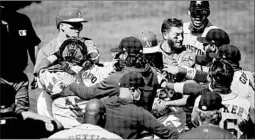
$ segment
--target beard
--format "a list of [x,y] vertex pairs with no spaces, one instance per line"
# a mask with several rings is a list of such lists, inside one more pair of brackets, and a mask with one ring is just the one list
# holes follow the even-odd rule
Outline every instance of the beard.
[[174,41],[170,39],[170,40],[167,41],[168,44],[172,51],[177,52],[179,52],[183,50],[183,47],[182,42],[174,42]]

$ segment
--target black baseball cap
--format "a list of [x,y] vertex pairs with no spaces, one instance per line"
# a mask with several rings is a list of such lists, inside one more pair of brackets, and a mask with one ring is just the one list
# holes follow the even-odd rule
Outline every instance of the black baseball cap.
[[119,84],[120,87],[127,87],[125,88],[133,87],[137,88],[145,86],[145,84],[142,74],[139,72],[133,72],[135,71],[124,74],[120,79]]
[[201,10],[208,9],[209,11],[210,7],[209,1],[191,1],[189,7],[190,10]]
[[228,35],[224,30],[220,29],[211,29],[206,35],[205,37],[198,37],[198,39],[197,40],[202,43],[213,43],[213,41],[215,42],[219,42],[221,44],[228,44],[230,43],[230,39]]
[[202,94],[201,97],[200,101],[199,102],[198,108],[204,111],[209,111],[218,110],[222,108],[226,108],[225,107],[222,103],[222,98],[218,93],[212,92],[206,92]]
[[209,57],[213,58],[222,59],[229,60],[233,62],[239,62],[241,59],[241,54],[239,50],[236,46],[230,45],[222,45],[219,49],[217,53],[209,53]]
[[123,38],[119,44],[118,48],[113,48],[109,50],[112,52],[126,52],[130,54],[135,54],[144,52],[143,51],[143,46],[142,42],[137,38],[132,36],[130,37]]

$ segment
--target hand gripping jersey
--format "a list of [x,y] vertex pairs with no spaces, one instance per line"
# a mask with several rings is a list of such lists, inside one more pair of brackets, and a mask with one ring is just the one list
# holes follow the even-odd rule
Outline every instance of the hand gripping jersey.
[[121,137],[104,129],[99,126],[94,125],[90,124],[82,124],[78,126],[70,129],[60,131],[56,133],[49,137],[49,139],[122,139]]
[[[243,134],[239,127],[240,127],[239,124],[247,125],[246,124],[245,122],[248,121],[249,116],[250,103],[248,100],[233,93],[229,93],[231,94],[225,94],[227,95],[220,94],[222,98],[222,103],[226,108],[221,110],[222,114],[222,119],[220,123],[220,128],[229,130],[232,133],[238,138]],[[192,114],[192,117],[196,116],[195,115],[195,108],[197,108],[200,100],[201,96],[200,96],[196,99]]]
[[[217,26],[213,26],[211,22],[209,21],[202,34],[196,35],[191,34],[191,32],[189,28],[189,25],[192,23],[188,22],[184,23],[183,26],[184,33],[183,36],[183,45],[188,49],[186,50],[191,50],[195,52],[197,56],[198,55],[203,55],[205,54],[205,50],[204,49],[203,44],[198,41],[197,38],[201,36],[201,37],[205,37],[209,30],[212,29],[218,28]],[[205,71],[204,70],[204,69],[207,70],[208,68],[197,65],[196,64],[196,68],[199,70]]]
[[[69,96],[67,97],[62,97],[58,98],[53,101],[52,106],[53,117],[59,121],[61,122],[65,129],[66,128],[70,128],[78,125],[84,123],[84,118],[85,108],[87,101],[85,101],[81,99],[77,96]],[[89,69],[85,71],[81,71],[81,76],[83,80],[83,83],[87,86],[91,86],[102,81],[103,81],[104,77],[105,79],[113,69],[114,68],[110,65],[106,65],[102,67],[95,65]]]

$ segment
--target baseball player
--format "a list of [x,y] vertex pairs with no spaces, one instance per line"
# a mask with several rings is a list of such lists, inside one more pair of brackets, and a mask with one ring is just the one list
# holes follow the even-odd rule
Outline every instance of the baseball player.
[[[37,57],[36,62],[34,69],[34,73],[37,68],[38,64],[39,64],[45,59],[51,55],[59,50],[59,48],[63,42],[67,39],[71,37],[75,37],[79,36],[83,28],[83,23],[88,21],[83,18],[80,10],[75,8],[64,8],[62,9],[61,9],[56,17],[56,26],[59,32],[58,33],[57,37],[52,40],[39,50]],[[46,92],[41,91],[42,87],[39,87],[39,89],[35,89],[35,91],[32,90],[33,94],[37,94],[39,95],[38,100],[46,100],[47,102],[40,104],[35,105],[37,106],[41,106],[41,108],[50,108],[52,100],[50,98],[47,94]],[[88,48],[88,46],[94,46],[94,44],[92,40],[88,38],[84,37],[84,42]],[[50,112],[52,111],[47,109],[45,111],[41,110],[36,110],[40,112],[40,114],[52,117],[52,116]]]
[[85,108],[85,110],[84,119],[86,123],[85,123],[73,128],[57,132],[48,138],[52,139],[99,139],[122,139],[121,137],[104,129],[104,127],[106,119],[106,109],[103,103],[98,99],[91,99],[87,104]]
[[[94,64],[99,62],[99,50],[95,47],[89,47],[87,55],[87,48],[81,40],[77,39],[66,39],[61,46],[59,51],[50,56],[41,63],[38,67],[39,75],[39,79],[38,83],[42,85],[54,99],[52,105],[52,109],[53,117],[58,120],[63,124],[64,128],[68,128],[79,125],[84,122],[83,119],[84,119],[83,115],[85,106],[87,101],[82,101],[79,97],[75,96],[62,97],[58,97],[60,92],[62,92],[63,88],[69,85],[76,79],[71,75],[61,70],[65,67],[61,66],[60,65],[60,69],[55,68],[60,64],[56,65],[45,70],[45,69],[39,70],[42,68],[44,68],[54,63],[63,61],[72,69],[73,73],[79,74],[82,78],[82,82],[87,86],[91,86],[101,81],[108,76],[111,71],[113,70],[113,66],[99,66]],[[71,53],[76,55],[72,57]],[[40,103],[40,100],[37,102]]]
[[193,67],[195,64],[194,59],[195,53],[189,50],[185,50],[187,49],[183,46],[183,22],[179,19],[174,18],[172,19],[165,19],[162,24],[161,28],[161,32],[163,37],[163,42],[159,43],[159,48],[163,55],[163,61],[165,65],[167,65],[178,66],[176,65],[182,66]]
[[209,1],[191,1],[189,7],[188,13],[191,21],[183,24],[183,32],[184,30],[183,37],[183,44],[187,49],[195,51],[197,55],[205,54],[205,51],[202,43],[198,42],[197,38],[201,36],[201,37],[205,37],[209,30],[212,29],[217,28],[217,27],[212,25],[212,24],[208,19],[209,14],[210,16],[210,6]]
[[[247,99],[251,104],[251,108],[255,109],[254,108],[254,90],[255,92],[254,80],[251,72],[243,70],[242,69],[239,64],[239,63],[241,59],[241,54],[239,50],[236,46],[230,45],[224,45],[219,48],[219,49],[218,53],[211,53],[209,56],[213,57],[211,58],[212,60],[215,56],[217,59],[222,59],[228,61],[234,69],[234,73],[233,80],[231,86],[231,90],[236,94]],[[175,67],[168,67],[167,70],[172,73],[179,73],[179,72],[186,76],[187,78],[192,79],[198,82],[208,83],[211,79],[208,79],[208,73],[199,71],[191,68]],[[173,85],[176,87],[175,89],[182,93],[187,94],[191,93],[193,94],[198,92],[196,91],[200,91],[202,86],[197,84],[192,85],[188,84],[175,84],[177,85]],[[253,121],[254,123],[254,120],[252,116]],[[177,87],[181,87],[177,89]]]
[[187,132],[186,132],[179,137],[179,139],[234,139],[237,137],[236,136],[232,134],[227,130],[223,129],[219,127],[219,124],[221,120],[221,113],[220,109],[225,107],[222,103],[222,98],[218,93],[210,92],[206,92],[201,95],[201,98],[199,102],[198,107],[195,111],[197,116],[193,116],[195,117],[199,123],[199,126]]
[[[222,115],[222,119],[220,122],[220,127],[224,129],[226,129],[230,131],[238,138],[239,138],[247,132],[247,123],[251,116],[254,116],[250,113],[255,113],[250,110],[251,106],[250,102],[246,99],[237,95],[233,92],[232,93],[230,88],[234,75],[234,70],[230,64],[228,62],[224,61],[215,61],[210,68],[209,75],[210,78],[212,82],[210,84],[211,91],[213,91],[219,94],[222,98],[222,103],[225,107],[227,107],[222,110],[221,111]],[[192,114],[192,119],[194,122],[194,116],[196,116],[195,111],[198,107],[200,99],[201,101],[201,96],[199,96],[195,101],[195,102]],[[196,122],[193,123],[197,124]]]

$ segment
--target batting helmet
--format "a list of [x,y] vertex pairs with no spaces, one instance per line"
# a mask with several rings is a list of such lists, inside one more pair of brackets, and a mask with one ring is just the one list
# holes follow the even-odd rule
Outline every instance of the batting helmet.
[[158,43],[156,34],[150,31],[143,31],[141,36],[141,40],[144,45],[143,48],[143,53],[154,53],[158,52],[158,46],[157,48]]
[[56,17],[56,25],[59,30],[59,24],[62,22],[69,22],[73,23],[78,22],[89,22],[83,18],[82,19],[82,15],[80,11],[81,10],[79,10],[75,8],[65,8],[61,9]]

